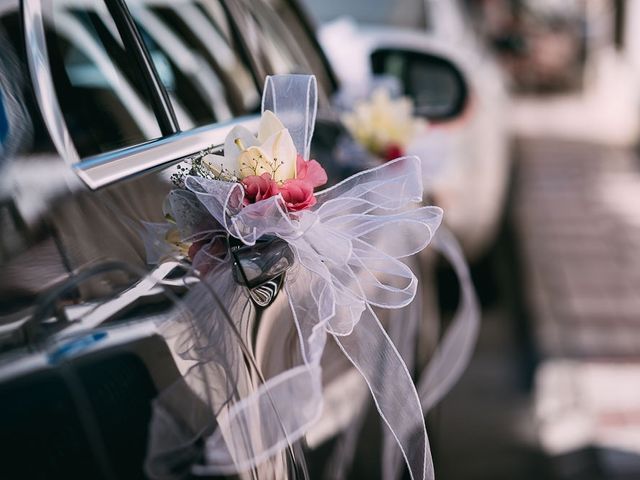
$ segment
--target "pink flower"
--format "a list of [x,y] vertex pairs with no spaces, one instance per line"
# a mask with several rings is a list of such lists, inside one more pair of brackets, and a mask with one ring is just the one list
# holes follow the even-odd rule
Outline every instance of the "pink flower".
[[400,157],[404,155],[404,149],[398,144],[393,143],[388,145],[385,149],[383,153],[383,159],[386,161],[390,161]]
[[327,183],[328,178],[326,173],[322,166],[315,160],[305,161],[301,155],[297,155],[297,159],[296,170],[297,170],[296,179],[300,180],[304,180],[310,183],[313,188],[321,186]]
[[264,173],[260,176],[254,175],[245,177],[242,181],[245,189],[245,196],[244,201],[245,205],[263,200],[278,194],[279,190],[277,182],[274,181],[269,173]]
[[299,211],[315,205],[316,199],[313,193],[313,184],[305,179],[296,178],[288,180],[280,187],[280,192],[287,208],[290,211]]
[[320,164],[314,160],[305,161],[302,156],[298,155],[296,167],[296,178],[287,180],[280,187],[280,191],[286,206],[289,211],[299,211],[311,207],[316,204],[316,199],[313,192],[315,187],[323,186],[327,181],[327,174]]
[[288,211],[299,211],[315,205],[316,201],[313,191],[315,187],[319,187],[327,182],[326,172],[318,162],[314,160],[306,161],[298,154],[296,167],[297,171],[296,178],[286,180],[280,184],[274,180],[268,172],[258,176],[254,175],[245,177],[242,181],[245,189],[245,196],[244,201],[245,205],[253,203],[281,194]]

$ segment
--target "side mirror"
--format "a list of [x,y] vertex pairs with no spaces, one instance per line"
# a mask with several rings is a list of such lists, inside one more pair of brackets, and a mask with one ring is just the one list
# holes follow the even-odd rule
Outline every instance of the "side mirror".
[[416,114],[432,121],[440,121],[452,119],[460,115],[465,109],[468,98],[468,87],[462,72],[450,61],[442,57],[417,51],[398,49],[378,49],[371,54],[372,72],[377,75],[389,75],[397,77],[404,89],[404,94],[410,97],[414,100]]

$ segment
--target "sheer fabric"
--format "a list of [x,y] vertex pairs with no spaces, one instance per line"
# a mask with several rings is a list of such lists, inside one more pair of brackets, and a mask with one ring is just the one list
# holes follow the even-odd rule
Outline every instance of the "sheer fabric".
[[[399,310],[412,305],[419,284],[408,259],[426,247],[433,239],[444,215],[439,207],[422,206],[423,185],[420,159],[416,157],[403,157],[363,172],[315,195],[318,203],[308,210],[288,212],[280,195],[244,206],[241,184],[190,176],[185,179],[185,189],[172,191],[165,204],[165,211],[174,218],[182,240],[204,244],[192,261],[207,273],[184,301],[194,314],[187,322],[175,321],[169,329],[180,356],[193,364],[182,385],[166,391],[156,403],[147,469],[168,469],[166,459],[184,456],[199,465],[193,471],[205,474],[230,474],[258,467],[302,437],[322,412],[322,370],[320,361],[329,335],[333,336],[342,351],[364,377],[381,418],[387,426],[391,447],[385,447],[386,471],[398,472],[396,457],[404,459],[412,479],[433,478],[433,469],[423,414],[424,407],[440,398],[458,374],[459,366],[451,374],[448,364],[463,365],[458,359],[468,343],[464,325],[442,348],[441,361],[436,360],[423,383],[428,395],[421,401],[404,359],[381,324],[373,308]],[[285,276],[284,288],[297,332],[301,363],[264,381],[242,370],[242,348],[235,333],[245,331],[251,315],[246,288],[234,280],[227,239],[251,246],[268,235],[285,240],[295,254],[295,263]],[[307,76],[270,77],[266,84],[262,107],[274,111],[291,133],[297,150],[307,156],[316,114],[315,81]],[[165,240],[169,225],[147,223],[145,237],[149,261],[158,261],[172,253]],[[192,457],[197,442],[204,442],[204,457]],[[185,410],[207,422],[185,421]],[[223,302],[219,305],[211,302],[211,291]],[[420,320],[412,314],[409,326]],[[192,394],[185,401],[185,385]]]

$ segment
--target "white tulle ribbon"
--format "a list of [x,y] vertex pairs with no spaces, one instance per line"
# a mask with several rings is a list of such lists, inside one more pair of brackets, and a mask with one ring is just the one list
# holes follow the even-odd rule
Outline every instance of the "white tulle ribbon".
[[[284,286],[297,330],[302,363],[271,378],[238,400],[225,405],[216,415],[217,429],[207,438],[204,452],[205,462],[196,469],[198,473],[229,474],[253,468],[273,456],[304,435],[322,412],[322,381],[321,360],[328,335],[332,335],[344,353],[366,380],[378,410],[407,465],[411,479],[433,479],[433,468],[420,399],[404,361],[377,318],[373,308],[400,309],[410,305],[416,294],[418,279],[403,260],[425,248],[433,238],[442,220],[441,208],[421,206],[423,189],[420,160],[416,157],[403,157],[355,175],[340,183],[316,194],[317,203],[310,209],[288,213],[280,195],[243,206],[244,190],[240,184],[190,176],[185,179],[186,190],[175,190],[168,198],[166,207],[176,221],[183,237],[191,240],[228,235],[249,246],[265,236],[274,236],[286,241],[294,252],[296,263],[287,273]],[[316,95],[315,79],[305,76],[269,77],[265,89],[263,108],[272,108],[290,132],[298,151],[307,154],[315,121]],[[208,327],[201,322],[196,333],[199,339],[181,352],[183,357],[205,363],[216,355],[216,338],[207,338]],[[227,258],[211,258],[217,265],[203,282],[232,282]],[[149,232],[164,233],[162,227],[147,225]],[[228,291],[226,297],[238,299],[241,295]],[[157,248],[157,242],[146,242],[149,249]]]
[[[440,227],[434,239],[432,245],[452,266],[459,283],[460,293],[460,300],[458,308],[452,320],[429,363],[420,375],[417,384],[417,388],[422,408],[425,415],[439,402],[443,399],[460,378],[465,370],[471,358],[476,342],[480,326],[480,309],[468,267],[461,247],[451,232],[446,227]],[[392,438],[385,434],[383,449],[383,478],[390,480],[401,478],[401,454]],[[422,316],[422,311],[418,307],[418,314]],[[407,360],[410,366],[411,361]]]
[[[441,225],[432,243],[432,247],[439,252],[453,268],[460,286],[460,301],[459,306],[431,360],[419,376],[417,383],[417,388],[424,416],[446,395],[459,379],[468,364],[475,345],[480,325],[480,310],[468,267],[459,244],[447,228]],[[400,353],[410,371],[413,371],[420,325],[424,320],[423,299],[418,294],[413,302],[405,308],[391,311],[388,320],[389,336]],[[324,479],[345,478],[356,451],[358,436],[361,430],[367,409],[363,410],[344,431],[330,460]],[[385,432],[383,440],[382,461],[382,478],[389,480],[401,478],[403,458],[395,438],[390,432]],[[420,262],[414,257],[406,259],[406,263],[419,270]],[[430,315],[434,316],[434,311],[429,311]]]
[[[188,176],[185,184],[211,216],[231,234],[247,245],[253,245],[261,236],[272,235],[286,240],[294,251],[298,266],[286,277],[285,288],[300,338],[300,348],[304,364],[271,378],[254,394],[233,405],[221,423],[222,428],[207,440],[207,472],[229,473],[258,464],[304,434],[321,412],[321,360],[327,334],[331,334],[368,383],[380,413],[396,440],[414,478],[429,478],[432,472],[428,445],[419,398],[405,364],[377,319],[372,307],[401,308],[409,304],[416,294],[417,278],[401,259],[422,250],[431,240],[442,219],[441,208],[419,206],[422,190],[419,158],[405,157],[354,176],[335,186],[317,194],[318,202],[314,208],[293,214],[287,212],[280,197],[273,197],[242,208],[242,189],[235,184]],[[260,418],[260,428],[255,430],[256,438],[247,439],[242,425],[252,425]],[[284,406],[274,419],[273,404]],[[392,242],[388,238],[403,235],[406,241]],[[242,438],[234,438],[235,432],[242,432]],[[284,429],[269,420],[282,422]]]
[[468,267],[459,244],[449,229],[441,228],[434,240],[434,246],[449,262],[453,268],[459,281],[461,298],[458,310],[435,354],[419,379],[418,386],[422,406],[425,412],[440,401],[458,380],[466,368],[471,358],[476,342],[480,326],[480,310]]
[[298,153],[305,159],[309,159],[310,147],[314,129],[317,110],[317,84],[315,76],[303,75],[277,75],[267,77],[262,98],[262,111],[270,110],[280,119],[291,135]]
[[[418,376],[417,387],[424,416],[443,399],[460,378],[470,360],[475,346],[480,325],[480,310],[466,260],[459,244],[450,231],[441,226],[433,242],[433,247],[440,252],[453,268],[460,286],[460,304],[431,360]],[[419,329],[424,316],[422,301],[419,294],[414,301],[404,309],[392,311],[389,320],[388,330],[392,340],[400,352],[409,370],[413,371]],[[360,415],[347,427],[332,457],[326,478],[343,478],[351,464],[364,417]],[[430,190],[433,179],[439,174],[440,166],[437,162],[440,155],[432,147],[439,144],[436,129],[427,133],[431,141],[423,137],[415,138],[408,150],[422,158],[423,176],[426,188]],[[401,474],[402,456],[393,436],[387,431],[384,436],[382,463],[382,478],[389,480],[399,479]],[[372,88],[368,93],[359,91],[356,96],[342,93],[340,97],[342,107],[348,110],[353,109],[359,98],[371,96]],[[407,264],[420,268],[415,259],[407,258]],[[434,323],[438,318],[431,318]]]

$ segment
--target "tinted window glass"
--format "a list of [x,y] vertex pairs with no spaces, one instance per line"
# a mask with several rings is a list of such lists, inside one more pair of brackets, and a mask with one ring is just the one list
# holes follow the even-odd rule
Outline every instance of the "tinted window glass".
[[260,98],[256,83],[233,38],[227,15],[218,0],[200,2],[192,0],[178,0],[170,2],[154,0],[146,0],[132,4],[131,11],[137,23],[163,82],[169,93],[182,129],[223,121],[259,108]]
[[45,30],[52,77],[63,115],[73,141],[81,157],[93,155],[141,143],[160,136],[160,129],[145,92],[144,83],[135,63],[135,57],[126,49],[104,4],[98,0],[89,0],[79,7],[77,3],[60,0],[51,1],[45,10]]
[[273,74],[302,73],[313,73],[317,77],[321,102],[331,92],[332,86],[318,50],[312,43],[308,33],[301,24],[297,15],[292,11],[287,3],[281,0],[275,0],[271,2],[256,2],[249,0],[233,0],[230,5],[246,42],[249,51],[253,54],[262,76]]
[[255,81],[232,36],[227,15],[218,0],[213,0],[203,3],[192,0],[178,0],[170,2],[159,0],[146,0],[132,3],[131,10],[163,83],[168,91],[181,128],[185,130],[198,126],[219,122],[258,108],[260,98]]
[[286,0],[267,0],[267,2],[275,12],[280,24],[284,24],[288,27],[288,31],[296,38],[297,42],[313,72],[317,76],[322,88],[326,90],[327,93],[331,93],[335,87],[328,71],[328,64],[322,53],[320,46],[314,38],[315,34],[310,25],[305,25],[300,17],[304,12],[294,10],[291,3]]

